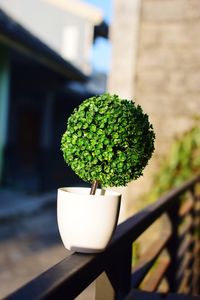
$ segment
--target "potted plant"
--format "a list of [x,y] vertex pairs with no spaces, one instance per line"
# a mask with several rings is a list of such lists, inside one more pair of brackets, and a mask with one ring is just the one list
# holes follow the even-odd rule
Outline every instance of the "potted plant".
[[151,124],[149,123],[148,116],[144,114],[140,106],[136,106],[134,102],[120,99],[117,95],[106,94],[95,96],[85,100],[72,114],[68,120],[66,132],[62,135],[61,148],[65,161],[80,178],[87,182],[91,183],[91,188],[62,188],[58,189],[57,214],[60,234],[64,244],[67,249],[79,252],[93,253],[102,251],[106,247],[110,240],[117,224],[121,199],[121,195],[116,192],[104,189],[107,187],[112,187],[125,186],[129,182],[140,177],[154,150],[154,143],[155,135]]

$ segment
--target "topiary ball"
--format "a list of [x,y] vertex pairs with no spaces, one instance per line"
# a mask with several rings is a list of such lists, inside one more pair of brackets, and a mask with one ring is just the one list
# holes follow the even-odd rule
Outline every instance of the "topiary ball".
[[151,157],[154,150],[154,143],[155,135],[151,124],[149,123],[148,116],[144,114],[140,106],[136,106],[134,102],[126,100],[122,100],[116,95],[103,94],[99,96],[95,96],[85,100],[72,114],[68,120],[66,132],[62,135],[61,148],[65,161],[82,180],[89,182],[98,181],[103,187],[112,186],[124,186],[132,180],[136,179],[142,175],[143,170]]

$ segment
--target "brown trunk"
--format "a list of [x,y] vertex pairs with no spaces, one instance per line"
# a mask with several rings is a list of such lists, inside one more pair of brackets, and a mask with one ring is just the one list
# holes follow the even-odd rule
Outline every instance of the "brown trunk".
[[98,187],[98,181],[93,181],[90,192],[90,195],[95,195],[97,187]]

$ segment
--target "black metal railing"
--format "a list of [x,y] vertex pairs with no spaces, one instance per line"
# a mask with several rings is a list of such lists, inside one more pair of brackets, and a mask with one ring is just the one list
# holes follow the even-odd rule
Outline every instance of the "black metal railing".
[[[49,299],[73,299],[77,296],[104,271],[105,271],[114,290],[114,299],[163,299],[163,294],[156,293],[159,291],[166,292],[165,299],[200,299],[200,297],[192,297],[195,295],[199,295],[200,291],[200,199],[200,176],[199,176],[187,182],[179,188],[173,190],[153,204],[147,207],[118,226],[111,243],[103,253],[92,255],[74,253],[6,298],[8,300],[21,300],[26,299],[30,300]],[[132,267],[132,248],[133,242],[149,228],[156,220],[160,219],[162,215],[167,215],[168,223],[167,228],[159,239],[153,243],[139,259],[136,265]],[[183,293],[189,295],[182,298],[175,298],[178,293]],[[172,297],[170,293],[174,293]]]

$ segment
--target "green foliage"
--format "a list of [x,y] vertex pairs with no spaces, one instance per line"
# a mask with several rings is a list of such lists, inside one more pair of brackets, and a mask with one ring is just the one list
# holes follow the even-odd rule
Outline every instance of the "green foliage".
[[151,156],[154,150],[154,139],[155,137],[152,126],[148,120],[148,116],[144,114],[140,106],[136,106],[132,101],[122,100],[116,95],[103,94],[103,95],[92,97],[86,100],[75,110],[68,120],[67,129],[62,137],[61,144],[61,149],[66,162],[80,178],[87,182],[99,181],[104,187],[111,186],[123,186],[133,179],[137,179],[141,175],[143,170]]
[[200,169],[200,127],[196,126],[187,132],[181,137],[176,140],[173,145],[171,151],[168,156],[164,158],[164,162],[159,170],[155,176],[153,183],[153,189],[151,194],[150,192],[150,201],[154,200],[171,189],[178,186],[188,179],[194,176],[199,173]]

